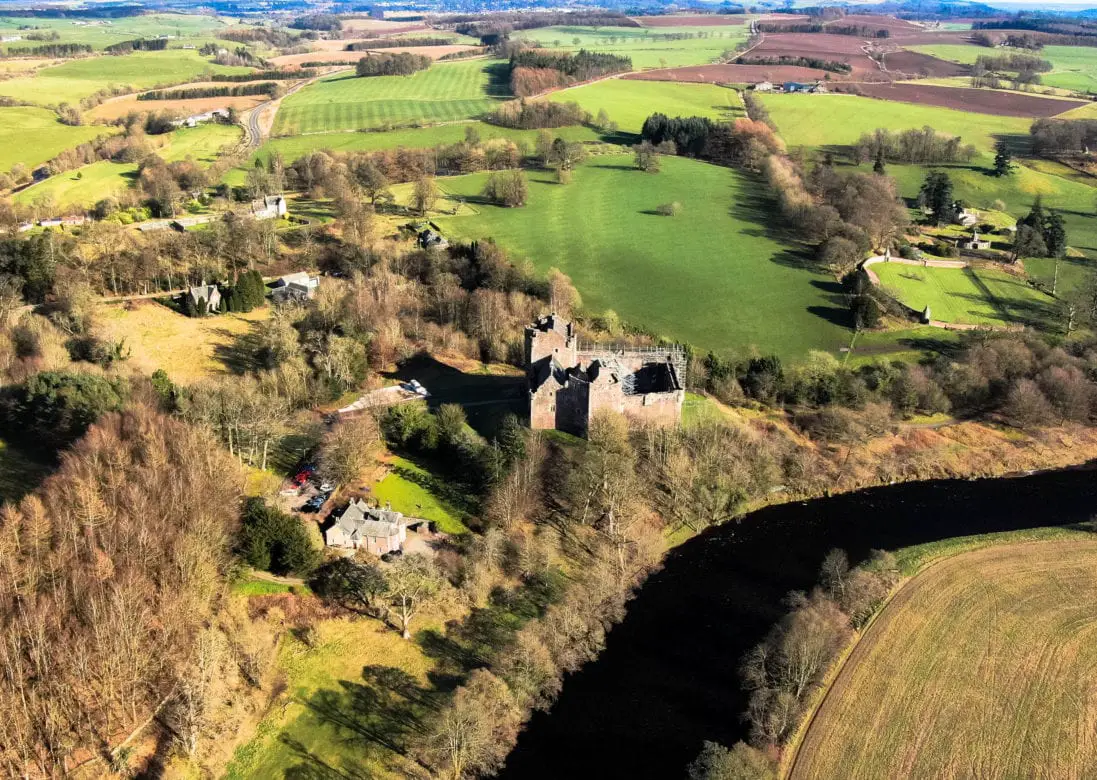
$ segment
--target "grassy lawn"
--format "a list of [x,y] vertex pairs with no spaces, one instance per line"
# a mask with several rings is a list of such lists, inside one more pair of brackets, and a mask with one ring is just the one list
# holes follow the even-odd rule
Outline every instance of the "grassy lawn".
[[446,479],[437,477],[421,465],[406,458],[394,456],[391,461],[392,471],[370,489],[373,495],[380,503],[391,503],[393,509],[409,516],[434,521],[442,532],[452,534],[468,532],[463,520],[467,517],[468,496],[454,495],[453,487]]
[[[137,176],[138,164],[101,161],[57,175],[19,192],[14,198],[16,202],[27,204],[48,200],[54,204],[87,207],[104,198],[120,193],[131,185]],[[151,144],[164,143],[155,151],[167,162],[191,158],[199,163],[207,165],[215,161],[221,148],[240,141],[242,130],[236,126],[209,124],[193,128],[183,128],[162,136],[150,137]]]
[[278,112],[274,129],[274,135],[289,136],[305,133],[353,130],[391,125],[397,126],[423,122],[433,123],[471,118],[489,112],[500,99],[508,96],[501,62],[476,61],[440,63],[410,76],[357,77],[352,74],[341,73],[317,82],[286,98]]
[[428,676],[436,664],[415,642],[403,640],[397,632],[370,618],[341,618],[322,621],[316,625],[317,641],[309,648],[291,632],[285,632],[277,663],[289,686],[281,704],[276,704],[259,724],[252,739],[237,749],[224,775],[227,780],[317,776],[318,766],[326,770],[323,776],[386,778],[407,777],[402,757],[385,744],[400,744],[421,708],[429,705]]
[[21,450],[0,439],[0,503],[15,501],[35,489],[42,480],[52,471],[52,467],[30,456]]
[[243,596],[256,596],[273,595],[293,592],[303,595],[311,595],[312,591],[307,585],[295,585],[254,578],[239,580],[231,585],[232,593]]
[[851,369],[881,360],[915,363],[938,354],[950,354],[960,343],[963,333],[930,326],[917,326],[877,331],[864,331],[859,334],[850,353],[844,354],[842,358]]
[[717,404],[707,397],[693,392],[687,392],[683,405],[682,424],[686,426],[694,425],[699,423],[717,421],[724,418]]
[[1063,539],[1005,544],[960,554],[933,565],[904,586],[864,635],[835,682],[806,735],[792,778],[930,778],[946,776],[1051,777],[1087,777],[1097,763],[1097,743],[1078,737],[1097,717],[1097,700],[1088,694],[1097,684],[1097,646],[1087,640],[1097,622],[1096,542],[1090,534],[1063,532]]
[[[71,148],[100,136],[115,132],[113,129],[96,126],[85,126],[73,127],[60,124],[54,112],[41,108],[23,106],[19,107],[0,107],[0,171],[6,171],[19,162],[31,168],[47,161],[66,149]],[[7,82],[0,82],[0,88]]]
[[894,263],[881,263],[872,268],[878,275],[884,288],[905,304],[917,310],[930,306],[932,319],[953,323],[999,325],[1022,323],[1036,326],[1045,325],[1053,321],[1057,307],[1055,300],[1033,288],[1025,280],[1000,271],[985,269],[958,269],[923,267]]
[[[705,350],[744,351],[752,348],[797,358],[811,349],[836,350],[848,342],[847,311],[833,279],[805,269],[795,248],[767,234],[766,225],[773,208],[760,182],[738,172],[678,157],[662,158],[662,172],[652,175],[635,170],[630,156],[595,157],[576,171],[573,183],[559,186],[547,172],[531,172],[528,206],[513,210],[481,203],[479,196],[487,175],[477,174],[440,181],[449,198],[438,207],[451,210],[459,197],[474,205],[461,209],[462,215],[436,218],[448,233],[465,240],[492,236],[518,259],[528,258],[541,273],[555,266],[572,276],[589,311],[614,310],[625,320]],[[677,201],[683,208],[676,218],[656,215],[659,204]]]
[[121,85],[139,89],[151,88],[160,85],[179,84],[194,80],[206,73],[247,73],[251,69],[216,65],[193,50],[170,49],[158,52],[137,52],[123,56],[102,56],[71,60],[59,65],[43,69],[30,76],[0,81],[0,96],[7,96],[41,105],[56,105],[63,102],[74,104],[101,89]]
[[[411,149],[428,148],[465,141],[466,127],[474,127],[483,139],[508,138],[519,144],[525,143],[533,147],[539,130],[520,130],[495,126],[479,121],[473,120],[419,128],[409,128],[384,132],[342,132],[275,138],[265,143],[256,154],[265,160],[273,153],[281,154],[287,165],[319,149],[340,152],[371,151],[403,147]],[[595,141],[602,138],[597,131],[587,127],[576,126],[551,129],[552,134],[573,141]]]
[[709,84],[689,84],[611,79],[553,93],[549,99],[558,102],[575,102],[595,116],[600,108],[605,110],[610,119],[617,122],[620,130],[638,134],[648,116],[659,111],[671,117],[684,116],[703,116],[725,121],[744,114],[738,93],[731,89]]
[[[584,49],[630,57],[635,70],[703,64],[715,61],[726,51],[733,49],[738,42],[745,39],[748,33],[748,25],[716,27],[670,27],[654,29],[647,28],[570,26],[564,25],[517,32],[514,37],[533,40],[546,47],[568,51]],[[673,41],[667,37],[682,33],[705,36]]]
[[816,147],[849,145],[855,143],[861,135],[882,127],[897,131],[929,125],[939,132],[962,137],[965,142],[974,144],[980,151],[991,151],[999,136],[1028,136],[1032,119],[977,114],[951,109],[881,100],[851,95],[825,94],[821,95],[773,94],[763,95],[762,99],[781,135],[790,147],[801,146]]
[[97,310],[96,334],[111,342],[123,340],[131,355],[127,362],[145,376],[159,369],[165,370],[174,382],[188,384],[228,371],[227,363],[231,362],[234,344],[251,332],[255,324],[269,316],[269,306],[244,314],[227,314],[202,318],[188,318],[155,301],[142,301],[128,305],[106,305]]

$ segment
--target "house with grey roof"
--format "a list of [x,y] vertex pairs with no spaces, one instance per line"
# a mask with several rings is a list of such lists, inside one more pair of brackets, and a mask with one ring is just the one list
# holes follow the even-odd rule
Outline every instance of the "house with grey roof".
[[351,502],[342,513],[324,533],[325,544],[332,547],[355,550],[362,549],[377,555],[382,555],[399,549],[406,540],[407,524],[402,513],[394,511],[388,505],[384,508],[370,507],[364,500],[358,499]]
[[275,303],[298,302],[304,302],[312,298],[319,285],[319,277],[311,276],[306,272],[297,272],[280,277],[272,285],[272,299]]
[[190,300],[191,305],[197,307],[199,300],[205,300],[206,312],[220,312],[221,298],[220,290],[216,284],[210,285],[202,285],[190,288],[187,294]]
[[258,220],[274,219],[287,216],[288,212],[286,201],[282,196],[278,195],[264,197],[253,201],[250,205],[250,212],[251,216]]

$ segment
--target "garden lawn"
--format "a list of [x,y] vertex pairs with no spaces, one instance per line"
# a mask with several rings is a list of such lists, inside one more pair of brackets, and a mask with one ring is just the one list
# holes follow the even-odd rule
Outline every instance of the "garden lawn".
[[59,122],[54,112],[41,108],[22,106],[18,107],[0,107],[0,171],[6,172],[19,162],[31,169],[47,161],[66,149],[71,148],[100,136],[112,133],[113,129],[96,126],[70,127]]
[[1089,640],[1097,624],[1096,543],[1088,533],[1062,539],[998,545],[953,556],[925,569],[903,586],[863,635],[839,673],[809,727],[790,777],[796,780],[815,778],[936,778],[944,776],[1045,777],[1089,777],[1097,766],[1097,743],[1080,736],[1097,718],[1097,701],[1089,694],[1097,683],[1097,646]]
[[[474,127],[483,139],[506,138],[533,146],[539,131],[504,128],[473,120],[419,128],[409,128],[384,132],[357,132],[325,133],[271,139],[256,154],[265,160],[273,153],[281,154],[287,165],[317,150],[327,150],[340,152],[371,151],[402,147],[412,149],[427,148],[464,141],[467,127]],[[586,127],[576,126],[551,129],[552,134],[573,141],[596,141],[601,137],[597,131]]]
[[[1092,263],[1097,260],[1097,221],[1094,217],[1094,205],[1097,189],[1080,181],[1019,165],[1010,176],[998,178],[988,174],[993,160],[985,155],[972,166],[937,166],[932,169],[946,171],[953,183],[955,197],[976,208],[994,208],[995,201],[1001,200],[1012,217],[1020,218],[1027,214],[1038,194],[1045,208],[1057,210],[1064,218],[1069,245],[1083,253],[1084,257],[1071,257],[1061,265],[1060,291],[1069,291],[1082,282],[1096,267]],[[887,165],[887,174],[895,178],[901,195],[913,203],[929,168],[915,165]],[[1053,261],[1026,260],[1025,264],[1031,276],[1048,285],[1052,283]],[[862,170],[868,171],[870,166],[862,166]]]
[[274,128],[274,135],[289,136],[305,133],[353,130],[386,126],[406,126],[418,123],[433,123],[472,118],[491,111],[501,99],[509,96],[505,82],[505,65],[496,61],[473,60],[466,62],[436,63],[427,70],[408,76],[357,77],[352,73],[341,73],[314,83],[287,97],[278,111]]
[[[739,172],[679,157],[661,157],[662,171],[652,175],[634,169],[631,156],[595,157],[576,169],[572,184],[559,186],[548,172],[531,172],[528,205],[514,209],[484,204],[479,196],[488,175],[478,174],[439,180],[450,199],[439,203],[439,210],[452,210],[462,198],[472,205],[459,210],[465,216],[439,216],[435,219],[452,238],[471,239],[494,237],[518,262],[527,257],[541,274],[556,266],[572,277],[588,311],[615,310],[624,320],[671,339],[687,342],[704,351],[743,352],[752,348],[796,359],[811,349],[837,350],[848,342],[848,311],[833,278],[806,269],[795,248],[766,233],[774,207],[760,181]],[[680,202],[682,212],[673,218],[656,215],[655,208],[666,202]]]
[[394,455],[390,463],[392,471],[371,488],[372,494],[380,503],[390,503],[393,509],[405,515],[435,522],[439,530],[448,534],[464,533],[468,530],[464,522],[467,517],[468,496],[454,493],[453,481],[437,476],[413,461]]
[[[116,196],[132,185],[136,178],[138,167],[137,163],[117,163],[109,161],[101,161],[53,176],[18,193],[15,197],[16,202],[26,204],[46,202],[60,206],[88,207],[105,198]],[[156,152],[168,163],[189,158],[200,164],[208,165],[215,161],[221,149],[240,140],[242,130],[236,126],[209,124],[193,128],[183,128],[166,135],[151,137],[152,143],[163,142]]]
[[789,147],[802,146],[815,147],[852,145],[863,134],[882,127],[894,131],[930,126],[939,132],[962,138],[984,152],[992,150],[999,136],[1028,137],[1032,119],[969,113],[952,109],[882,100],[852,95],[830,94],[774,94],[761,96],[780,134]]
[[639,134],[645,120],[653,113],[660,112],[670,117],[702,116],[725,121],[745,115],[737,91],[716,85],[613,79],[609,79],[552,93],[548,99],[558,102],[575,102],[594,116],[603,108],[611,120],[617,122],[621,131]]
[[872,267],[879,277],[882,286],[904,304],[920,312],[929,305],[932,319],[951,323],[995,326],[1019,324],[1046,326],[1054,320],[1057,307],[1054,299],[1030,286],[1026,280],[997,270],[968,268],[960,269],[925,267],[894,263],[880,263]]
[[[567,26],[562,25],[517,32],[513,37],[536,41],[544,47],[572,52],[582,49],[630,57],[634,70],[706,64],[718,60],[724,52],[735,49],[736,44],[748,37],[748,25],[725,26],[648,28]],[[672,41],[671,35],[692,34],[696,37]]]
[[37,71],[34,75],[0,81],[0,96],[6,96],[41,105],[55,105],[65,102],[76,105],[80,100],[108,87],[127,86],[135,90],[183,83],[195,80],[204,74],[238,74],[250,72],[249,68],[216,65],[193,50],[170,49],[158,52],[137,52],[123,56],[99,56],[71,60],[59,65]]

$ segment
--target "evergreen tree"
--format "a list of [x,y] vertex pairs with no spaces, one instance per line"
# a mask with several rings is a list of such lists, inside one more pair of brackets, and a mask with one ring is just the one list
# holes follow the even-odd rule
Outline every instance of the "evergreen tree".
[[956,212],[952,183],[946,172],[934,171],[928,174],[922,186],[919,196],[919,204],[932,212],[932,218],[937,225],[948,224],[955,220]]
[[189,291],[183,294],[182,309],[185,316],[190,317],[194,317],[195,315],[194,305],[191,297]]
[[1067,247],[1067,235],[1062,217],[1058,213],[1053,213],[1046,219],[1043,229],[1043,236],[1048,256],[1058,258],[1065,256]]
[[999,177],[1008,175],[1013,171],[1012,156],[1005,141],[1001,140],[997,142],[995,149],[994,170],[994,175]]
[[207,313],[207,303],[205,298],[200,296],[194,306],[194,312],[193,316],[198,317],[205,317]]
[[874,173],[881,175],[885,175],[885,161],[883,149],[881,145],[877,150],[873,169]]
[[1042,206],[1042,199],[1040,195],[1037,195],[1028,215],[1022,219],[1019,225],[1026,225],[1037,230],[1042,234],[1044,230],[1045,218]]

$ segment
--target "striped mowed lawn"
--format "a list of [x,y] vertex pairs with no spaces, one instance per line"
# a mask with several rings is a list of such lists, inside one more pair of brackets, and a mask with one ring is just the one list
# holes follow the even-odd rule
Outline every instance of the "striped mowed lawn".
[[931,566],[905,585],[870,627],[839,674],[808,731],[790,776],[795,780],[842,777],[847,779],[992,777],[999,778],[1077,778],[1097,776],[1097,740],[1093,740],[1097,704],[1097,539],[1074,538],[1003,545],[958,555]]
[[274,131],[277,136],[289,136],[307,133],[342,131],[393,125],[408,125],[420,122],[434,123],[475,117],[493,109],[500,100],[509,96],[502,81],[501,62],[475,60],[470,62],[436,63],[427,70],[408,76],[357,77],[352,73],[341,73],[315,83],[286,98],[278,111]]

